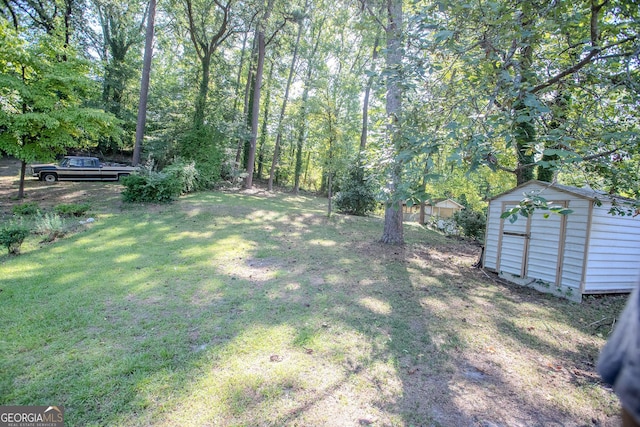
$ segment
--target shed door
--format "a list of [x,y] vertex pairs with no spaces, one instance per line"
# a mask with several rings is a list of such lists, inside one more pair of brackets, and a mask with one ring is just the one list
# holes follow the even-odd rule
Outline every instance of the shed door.
[[[540,213],[531,217],[531,234],[527,256],[527,264],[526,277],[540,279],[553,284],[560,282],[562,261],[564,234],[566,217],[555,214],[550,214],[546,219]],[[561,204],[567,206],[562,202],[554,202],[554,205]]]
[[[502,221],[501,239],[498,266],[498,270],[502,272],[509,273],[518,277],[525,277],[526,271],[527,257],[529,237],[529,218],[519,217],[513,224],[507,219]],[[504,210],[509,209],[514,206],[506,206]]]
[[[507,219],[502,221],[501,239],[499,249],[498,271],[509,273],[518,277],[525,278],[540,279],[550,283],[560,283],[561,269],[563,261],[564,238],[566,217],[561,215],[551,214],[546,218],[540,213],[536,212],[533,216],[528,218],[521,217],[513,224]],[[567,202],[553,202],[554,206],[559,204],[567,207]],[[512,207],[507,205],[502,208],[506,210]]]

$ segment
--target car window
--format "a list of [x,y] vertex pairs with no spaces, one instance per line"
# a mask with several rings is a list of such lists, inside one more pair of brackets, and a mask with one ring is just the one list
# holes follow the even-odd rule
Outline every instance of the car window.
[[69,163],[69,167],[82,167],[82,159],[70,159]]

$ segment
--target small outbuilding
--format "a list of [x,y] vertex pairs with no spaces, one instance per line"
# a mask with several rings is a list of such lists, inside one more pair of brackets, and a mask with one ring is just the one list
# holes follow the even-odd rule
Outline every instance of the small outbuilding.
[[[587,188],[579,188],[537,181],[531,181],[489,200],[483,267],[498,274],[506,280],[563,296],[575,301],[581,301],[582,295],[631,292],[640,280],[640,215],[613,215],[609,212],[613,206],[621,206],[631,201]],[[553,205],[569,209],[573,212],[564,216],[537,209],[530,217],[521,216],[513,223],[507,218],[501,219],[502,213],[518,205],[525,195],[537,194]]]
[[[464,206],[449,198],[447,199],[442,199],[434,200],[433,204],[425,203],[425,216],[431,216],[445,219],[450,218],[457,212],[465,208]],[[420,205],[417,204],[410,206],[403,204],[403,216],[405,221],[419,221],[420,215]]]

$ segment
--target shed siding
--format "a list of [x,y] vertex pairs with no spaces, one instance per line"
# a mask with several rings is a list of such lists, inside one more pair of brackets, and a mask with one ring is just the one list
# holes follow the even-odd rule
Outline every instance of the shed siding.
[[485,238],[485,249],[483,266],[491,270],[496,271],[497,269],[497,257],[499,245],[498,246],[500,229],[500,217],[501,213],[500,210],[501,204],[495,200],[488,205],[487,220],[487,224]]
[[582,283],[583,271],[585,260],[586,241],[588,233],[590,201],[588,200],[572,196],[567,206],[573,212],[566,217],[566,229],[564,254],[561,285],[576,289],[580,289]]
[[632,289],[637,283],[640,278],[640,217],[616,216],[608,214],[611,205],[603,204],[602,206],[594,208],[591,229],[588,260],[585,281],[585,293],[609,292],[624,289]]
[[[589,195],[591,191],[560,186],[555,188],[539,182],[532,182],[490,200],[485,245],[484,266],[495,271],[511,274],[516,282],[527,284],[533,279],[539,279],[562,287],[564,293],[567,288],[578,290],[578,299],[580,294],[628,291],[634,288],[640,279],[640,215],[634,218],[608,215],[610,204],[605,203],[599,207],[593,205],[593,196]],[[544,189],[541,195],[550,202],[564,202],[573,212],[565,217],[553,215],[546,219],[542,217],[545,212],[536,212],[529,222],[530,240],[512,234],[517,228],[520,233],[527,222],[525,218],[519,218],[520,225],[514,225],[500,219],[501,213],[509,206],[519,202],[524,193]],[[526,280],[517,281],[523,270]]]

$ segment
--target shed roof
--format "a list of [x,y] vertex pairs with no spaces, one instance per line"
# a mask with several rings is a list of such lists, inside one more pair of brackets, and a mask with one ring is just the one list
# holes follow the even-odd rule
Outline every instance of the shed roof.
[[433,206],[438,207],[443,207],[448,203],[452,204],[456,207],[463,209],[464,207],[465,206],[449,198],[445,199],[435,199],[433,200],[434,204]]
[[512,189],[490,198],[489,201],[496,199],[504,195],[509,194],[522,189],[533,184],[537,184],[544,187],[548,187],[563,192],[571,194],[578,197],[590,200],[599,200],[608,199],[612,201],[625,202],[634,202],[634,200],[617,195],[613,195],[603,191],[593,189],[589,187],[576,187],[559,184],[555,182],[551,183],[536,180],[532,180]]

